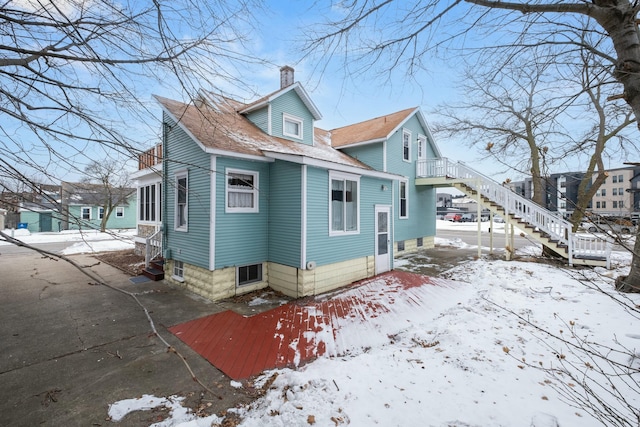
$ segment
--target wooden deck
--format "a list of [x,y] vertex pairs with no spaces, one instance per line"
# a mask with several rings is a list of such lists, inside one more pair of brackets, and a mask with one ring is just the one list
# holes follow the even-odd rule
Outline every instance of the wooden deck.
[[[411,294],[402,291],[413,287],[436,284],[435,280],[425,276],[404,272],[392,271],[373,278],[364,280],[331,295],[297,300],[266,312],[250,317],[245,317],[229,310],[174,326],[168,330],[232,379],[244,379],[258,374],[267,369],[300,366],[322,355],[336,355],[340,346],[335,342],[337,330],[348,321],[367,321],[389,311],[394,302],[401,300],[406,304],[420,305],[418,301],[412,300]],[[380,280],[384,280],[384,287],[380,290]]]

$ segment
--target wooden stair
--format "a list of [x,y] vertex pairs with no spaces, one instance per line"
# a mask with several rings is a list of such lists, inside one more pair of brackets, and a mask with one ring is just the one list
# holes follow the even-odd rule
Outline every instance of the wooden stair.
[[159,281],[164,279],[164,265],[165,261],[161,258],[156,258],[158,259],[151,260],[149,264],[142,272],[143,275],[154,281]]
[[416,165],[416,185],[428,185],[436,187],[453,187],[478,200],[479,204],[493,213],[503,217],[506,224],[526,231],[529,237],[535,240],[568,261],[569,265],[573,264],[610,267],[611,239],[594,235],[573,233],[571,224],[555,212],[550,211],[519,195],[491,179],[461,163],[454,163],[445,158],[437,159],[419,160]]

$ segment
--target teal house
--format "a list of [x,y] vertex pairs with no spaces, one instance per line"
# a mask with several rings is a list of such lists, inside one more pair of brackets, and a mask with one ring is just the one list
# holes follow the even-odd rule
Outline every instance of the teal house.
[[63,182],[61,187],[62,211],[64,215],[64,222],[66,229],[73,230],[83,229],[88,230],[100,230],[107,209],[111,209],[111,213],[106,220],[105,229],[131,229],[136,228],[136,192],[134,188],[115,187],[106,189],[101,185],[94,184]]
[[161,238],[166,278],[214,301],[268,286],[292,297],[319,294],[392,269],[395,256],[434,245],[436,192],[432,186],[415,186],[416,160],[441,158],[420,108],[412,108],[333,130],[324,130],[315,125],[323,117],[302,85],[294,80],[294,69],[282,67],[280,89],[248,104],[202,91],[196,103],[188,104],[157,96],[163,111],[162,153],[154,156],[162,162],[149,162],[162,171],[139,172],[139,194],[150,195],[146,212],[144,203],[139,203],[139,219],[151,220],[149,212],[158,212],[152,218],[161,226],[150,225]]

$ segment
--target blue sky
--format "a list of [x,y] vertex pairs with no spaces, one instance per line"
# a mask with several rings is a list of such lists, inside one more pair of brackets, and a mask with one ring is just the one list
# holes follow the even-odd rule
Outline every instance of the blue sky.
[[[266,0],[266,11],[257,13],[259,24],[257,28],[247,29],[248,47],[255,56],[266,60],[262,65],[239,69],[240,78],[251,86],[257,94],[267,94],[279,88],[279,68],[285,64],[295,68],[295,79],[303,84],[324,117],[316,125],[322,128],[330,129],[380,116],[411,107],[420,107],[431,124],[438,119],[434,113],[443,102],[454,102],[460,95],[455,89],[458,68],[435,58],[425,58],[426,69],[408,79],[400,68],[385,79],[372,73],[354,74],[344,68],[340,60],[329,62],[321,73],[317,68],[318,62],[311,58],[304,58],[299,46],[303,31],[322,19],[323,15],[338,17],[342,11],[328,9],[324,2],[280,0]],[[152,115],[152,119],[137,124],[128,122],[131,134],[135,134],[142,146],[150,147],[157,142],[160,130],[161,110],[152,97],[153,93],[177,99],[184,99],[176,85],[172,85],[166,81],[150,82],[141,100]],[[504,173],[504,167],[487,160],[480,161],[482,155],[466,141],[444,138],[436,134],[436,141],[443,155],[453,160],[464,161],[485,174],[494,175],[500,181],[508,177],[515,180],[523,178],[515,172]],[[229,87],[228,92],[238,94],[239,100],[252,101],[257,95],[249,96]],[[79,174],[58,172],[59,179],[78,180]],[[622,164],[617,161],[605,166],[618,167]],[[447,51],[441,51],[441,56],[447,56]],[[486,143],[480,141],[478,147],[483,147]],[[217,80],[223,87],[227,82]],[[88,159],[97,157],[88,154]],[[473,40],[480,44],[484,40]]]

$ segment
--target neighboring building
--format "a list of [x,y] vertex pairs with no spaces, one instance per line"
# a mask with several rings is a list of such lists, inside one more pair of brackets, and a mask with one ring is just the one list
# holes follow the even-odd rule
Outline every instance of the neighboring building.
[[280,89],[248,105],[203,91],[198,102],[190,105],[157,96],[163,111],[163,143],[162,166],[162,186],[153,167],[144,167],[137,174],[139,193],[148,184],[156,187],[156,206],[163,206],[162,227],[158,227],[159,211],[154,222],[149,216],[138,222],[139,235],[147,232],[140,227],[149,224],[162,232],[167,275],[169,280],[213,300],[247,292],[268,286],[293,297],[322,293],[392,269],[394,256],[433,245],[435,233],[436,191],[432,186],[415,185],[416,160],[441,158],[420,108],[412,108],[329,131],[314,126],[321,114],[301,84],[293,80],[293,68],[282,67]]
[[437,193],[437,200],[436,204],[437,208],[445,208],[452,207],[452,194],[446,193]]
[[136,227],[136,192],[134,188],[111,188],[109,195],[104,186],[97,184],[76,183],[62,182],[62,193],[61,210],[64,214],[63,221],[66,228],[71,230],[84,229],[100,229],[102,220],[105,213],[104,208],[109,200],[113,204],[114,208],[106,223],[106,229],[127,229]]
[[[606,171],[609,175],[597,191],[595,195],[592,199],[592,205],[591,209],[593,213],[601,215],[622,216],[622,217],[629,216],[636,210],[634,203],[634,194],[632,191],[632,180],[635,176],[634,167],[627,167],[625,168],[611,169]],[[594,176],[592,182],[597,178]]]
[[517,194],[528,199],[533,199],[533,181],[531,178],[527,178],[521,181],[511,181],[504,184],[507,188],[509,188]]
[[550,175],[547,179],[547,210],[556,211],[561,214],[564,218],[568,218],[572,214],[577,203],[579,186],[585,174],[580,172],[564,172]]
[[44,201],[39,203],[28,202],[24,202],[20,210],[20,223],[16,226],[26,225],[29,232],[43,232],[60,231],[63,229],[64,219],[62,214],[60,213],[58,204]]
[[628,191],[630,192],[633,204],[633,209],[635,213],[640,212],[640,166],[633,167],[633,175],[631,179]]
[[10,206],[8,215],[9,221],[4,225],[9,228],[16,228],[26,226],[30,232],[43,232],[58,231],[61,229],[63,221],[60,212],[61,211],[60,200],[61,186],[45,184],[36,184],[32,191],[16,193],[7,192],[3,193],[3,202]]

